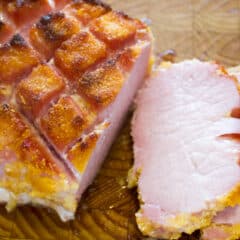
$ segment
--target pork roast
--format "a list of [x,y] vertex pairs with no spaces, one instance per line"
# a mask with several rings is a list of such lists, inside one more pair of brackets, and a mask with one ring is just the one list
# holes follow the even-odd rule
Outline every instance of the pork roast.
[[129,17],[121,12],[114,11],[107,5],[97,0],[73,1],[61,0],[3,0],[0,4],[0,144],[0,201],[6,204],[7,209],[11,210],[18,204],[38,204],[55,209],[63,220],[73,219],[78,202],[83,192],[92,181],[104,158],[120,126],[136,92],[148,72],[151,49],[151,32],[141,21]]

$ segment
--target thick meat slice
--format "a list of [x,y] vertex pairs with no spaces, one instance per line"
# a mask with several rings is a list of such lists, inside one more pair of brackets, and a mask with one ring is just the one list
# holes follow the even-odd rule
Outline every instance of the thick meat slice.
[[[211,225],[203,230],[202,237],[203,240],[234,240],[240,238],[240,205],[239,192],[236,192],[235,196],[231,199],[231,205],[235,207],[229,207],[218,213],[214,218]],[[228,72],[233,75],[237,77],[238,83],[240,82],[240,67],[236,67],[234,68],[228,69]],[[232,111],[232,116],[237,117],[235,118],[240,118],[240,109],[238,108],[237,108]]]
[[26,121],[16,110],[16,109],[6,104],[0,104],[0,167],[0,202],[7,202],[7,207],[9,211],[17,205],[15,204],[24,204],[28,203],[39,204],[55,209],[60,215],[63,220],[68,218],[77,207],[76,193],[78,186],[77,182],[71,177],[70,173],[62,164],[48,149],[48,148],[31,128]]
[[240,105],[240,100],[235,80],[224,73],[223,69],[215,64],[201,62],[197,60],[193,60],[171,65],[168,69],[159,69],[140,92],[137,101],[137,109],[135,113],[132,130],[134,145],[135,163],[130,176],[130,181],[138,180],[138,188],[141,207],[136,215],[138,224],[143,233],[151,236],[175,239],[179,237],[182,232],[191,233],[195,230],[208,226],[216,213],[231,204],[229,200],[238,188],[240,179],[239,158],[239,144],[238,137],[240,133],[240,119],[232,118],[230,114],[232,110]]
[[43,16],[37,24],[33,26],[29,33],[29,37],[31,42],[35,49],[39,51],[47,60],[51,58],[58,47],[60,47],[61,43],[70,38],[73,34],[78,33],[80,29],[79,24],[76,20],[69,18],[63,13],[57,12],[58,13],[53,13]]
[[10,42],[0,46],[0,82],[9,83],[13,83],[17,81],[26,75],[31,72],[32,68],[38,64],[39,63],[39,59],[37,54],[29,47],[23,38],[19,35],[15,35],[11,40]]
[[[9,14],[10,3],[21,5],[10,14],[12,20],[22,17],[17,28],[21,35],[15,36],[12,41],[0,46],[0,103],[10,107],[26,126],[28,135],[20,134],[11,138],[12,143],[8,143],[7,137],[12,135],[19,130],[21,125],[15,125],[8,119],[3,118],[1,127],[4,132],[3,142],[0,131],[0,141],[3,151],[0,155],[0,162],[17,157],[17,161],[22,165],[15,171],[21,173],[20,169],[26,167],[26,173],[31,173],[35,176],[34,183],[32,177],[24,179],[24,188],[18,189],[15,183],[18,179],[8,179],[11,189],[6,186],[6,191],[12,191],[18,205],[25,202],[37,203],[56,209],[63,220],[68,220],[73,218],[79,200],[83,192],[91,183],[106,155],[129,108],[136,92],[149,70],[151,53],[151,33],[145,25],[122,14],[113,12],[105,18],[101,17],[112,12],[111,8],[97,0],[75,1],[61,9],[67,0],[47,1],[55,7],[53,12],[45,14],[33,25],[31,21],[36,9],[36,16],[45,12],[45,0],[5,1],[4,14]],[[52,168],[58,170],[45,180],[46,169],[44,165],[57,166]],[[13,200],[5,197],[2,201],[7,203],[8,209]],[[35,175],[35,168],[41,163],[43,167]],[[5,181],[4,175],[0,175],[0,183]],[[32,10],[28,20],[25,12]],[[32,163],[34,167],[28,170],[28,162]],[[45,189],[47,185],[50,189],[47,194]],[[23,143],[20,148],[17,144]],[[37,12],[36,6],[40,4]],[[103,30],[102,36],[99,29]],[[100,17],[100,21],[95,21]],[[111,25],[108,21],[113,21]]]
[[49,66],[45,65],[38,65],[31,73],[28,77],[24,79],[18,84],[16,94],[17,92],[17,100],[19,104],[23,111],[27,114],[30,119],[34,119],[37,117],[44,107],[47,107],[49,103],[57,97],[63,91],[65,86],[63,81],[61,77],[54,72]]

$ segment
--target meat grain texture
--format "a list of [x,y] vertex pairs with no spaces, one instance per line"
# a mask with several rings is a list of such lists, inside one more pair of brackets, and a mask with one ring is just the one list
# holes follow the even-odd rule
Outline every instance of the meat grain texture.
[[120,126],[136,92],[148,71],[151,49],[151,32],[141,21],[133,19],[122,13],[114,11],[107,5],[96,0],[72,1],[25,0],[27,1],[3,0],[0,7],[0,112],[0,201],[6,203],[6,207],[9,211],[19,204],[37,204],[55,209],[59,214],[62,220],[68,220],[73,218],[79,200],[83,192],[92,181],[104,158]]
[[135,164],[129,175],[129,185],[137,184],[141,206],[136,216],[138,225],[142,232],[149,236],[170,239],[178,239],[183,232],[191,234],[194,230],[206,228],[211,225],[210,229],[206,229],[203,235],[203,239],[235,239],[239,238],[239,224],[224,233],[224,228],[215,229],[215,224],[221,223],[227,227],[235,221],[239,222],[238,208],[232,208],[239,203],[239,184],[240,178],[239,151],[240,121],[235,114],[239,111],[240,101],[236,78],[231,76],[221,67],[214,63],[203,62],[196,60],[183,61],[185,62],[160,67],[146,83],[145,87],[140,92],[136,101],[137,106],[132,125],[132,134],[134,142]]

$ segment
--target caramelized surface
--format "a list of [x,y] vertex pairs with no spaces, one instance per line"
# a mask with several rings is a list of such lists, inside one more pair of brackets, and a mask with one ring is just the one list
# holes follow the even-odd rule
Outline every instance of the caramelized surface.
[[93,152],[97,142],[99,135],[98,134],[93,132],[87,136],[81,139],[68,151],[67,158],[71,161],[74,166],[80,173],[84,173],[84,171],[91,156]]
[[103,107],[108,105],[113,102],[120,90],[123,84],[124,80],[124,76],[116,64],[115,59],[111,60],[95,70],[86,73],[80,78],[79,82],[79,87],[82,92],[88,97],[99,107]]
[[70,39],[64,42],[59,49],[55,52],[55,56],[54,58],[56,66],[71,80],[79,78],[86,69],[98,61],[106,56],[106,48],[105,44],[100,41],[90,33],[86,32],[81,32]]
[[40,65],[33,69],[30,75],[19,83],[17,87],[17,100],[21,107],[24,111],[30,118],[34,118],[38,116],[44,106],[48,106],[49,102],[57,97],[59,93],[63,91],[64,87],[64,83],[60,76],[57,75],[49,66],[45,65]]
[[[36,135],[26,123],[21,116],[14,108],[3,103],[0,107],[0,155],[4,155],[4,158],[1,158],[1,163],[15,163],[19,161],[21,162],[25,161],[26,165],[31,165],[35,168],[43,170],[51,174],[55,175],[60,173],[60,170],[56,164],[53,157],[44,145],[41,144]],[[10,172],[6,172],[7,175]]]
[[36,53],[31,49],[20,35],[15,35],[9,43],[5,44],[2,46],[0,46],[0,78],[1,82],[6,82],[13,83],[15,82],[31,71],[31,69],[39,63],[39,60]]
[[91,31],[98,37],[106,43],[111,47],[114,48],[118,48],[124,43],[128,41],[133,39],[137,29],[135,22],[122,13],[114,12],[110,12],[93,21],[90,26]]
[[69,144],[70,144],[79,138],[86,127],[90,124],[87,120],[86,116],[83,111],[79,107],[70,96],[66,96],[59,99],[59,101],[51,107],[48,111],[41,119],[41,126],[42,130],[47,138],[51,141],[60,152],[67,148]]
[[83,1],[79,0],[74,2],[67,7],[66,10],[68,12],[72,15],[79,19],[84,25],[88,24],[90,21],[102,15],[111,10],[111,9],[108,5],[104,4],[99,1]]
[[31,42],[35,49],[45,56],[46,60],[52,57],[56,49],[60,46],[62,42],[70,38],[74,34],[78,33],[80,29],[79,23],[76,20],[65,17],[67,16],[63,13],[58,12],[43,16],[37,24],[33,26],[33,27],[30,31],[30,38]]
[[21,26],[30,22],[36,19],[47,12],[51,11],[51,7],[48,0],[2,0],[3,2],[4,9],[7,14],[14,22],[17,26]]

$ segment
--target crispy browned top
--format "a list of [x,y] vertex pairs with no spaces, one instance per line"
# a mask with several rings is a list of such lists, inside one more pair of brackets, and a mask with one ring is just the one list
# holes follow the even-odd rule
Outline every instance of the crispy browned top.
[[98,18],[92,22],[91,23],[90,28],[92,32],[102,40],[107,43],[110,47],[114,48],[118,48],[124,43],[133,39],[137,29],[135,22],[125,15],[121,13],[112,11]]
[[35,134],[22,117],[13,107],[6,104],[1,104],[0,107],[0,153],[5,155],[4,161],[14,163],[19,161],[21,162],[25,161],[26,166],[31,165],[35,168],[43,170],[47,173],[53,174],[60,173],[60,170],[55,163],[53,155],[47,150],[46,146],[41,143]]
[[24,112],[27,113],[30,118],[36,118],[41,111],[43,107],[48,105],[50,101],[54,99],[64,88],[64,83],[61,77],[56,74],[49,66],[44,64],[36,67],[28,77],[24,79],[18,84],[17,89],[17,100]]
[[80,91],[84,92],[96,105],[102,107],[106,106],[114,100],[116,96],[119,92],[123,84],[124,80],[124,76],[121,71],[116,65],[114,61],[110,61],[93,71],[85,73],[80,79],[79,82]]
[[85,25],[89,23],[92,20],[102,15],[111,10],[110,6],[109,6],[105,4],[100,1],[93,0],[83,1],[78,0],[80,1],[75,0],[77,1],[73,1],[73,3],[68,6],[67,11],[71,14],[76,17]]
[[2,46],[0,46],[0,78],[1,82],[15,82],[31,71],[31,69],[39,63],[39,59],[36,53],[30,48],[22,37],[18,34],[13,37],[9,43],[5,44]]
[[55,13],[51,13],[42,17],[39,21],[30,31],[30,39],[33,46],[48,59],[52,57],[55,50],[60,46],[62,42],[70,38],[74,34],[78,33],[80,29],[80,25],[76,20],[66,17],[64,13],[59,12]]
[[62,151],[68,147],[68,145],[81,136],[82,133],[90,123],[87,121],[88,119],[86,115],[87,113],[82,110],[79,105],[75,102],[73,98],[69,96],[59,98],[59,101],[50,108],[46,114],[41,118],[41,126],[42,130],[59,151]]
[[88,32],[80,32],[79,34],[75,35],[70,39],[64,42],[59,49],[55,52],[55,56],[54,58],[56,66],[71,80],[79,78],[86,69],[98,61],[106,56],[106,48],[105,44],[98,40],[95,36]]
[[[136,47],[140,39],[140,32],[146,27],[122,13],[115,12],[106,4],[98,0],[53,0],[56,6],[53,10],[49,0],[3,0],[0,8],[0,12],[4,17],[0,23],[0,42],[4,42],[0,47],[0,116],[0,156],[7,160],[19,162],[31,168],[30,172],[49,171],[52,175],[61,173],[60,162],[67,160],[82,174],[94,150],[99,137],[108,124],[104,125],[103,129],[94,131],[95,125],[99,123],[98,114],[114,101],[121,90],[131,70],[136,57],[130,49]],[[43,189],[45,185],[51,185],[42,182],[38,187]],[[20,32],[13,36],[14,31]],[[11,41],[6,40],[12,36]],[[66,156],[65,160],[59,158]],[[35,180],[34,184],[38,185]]]

